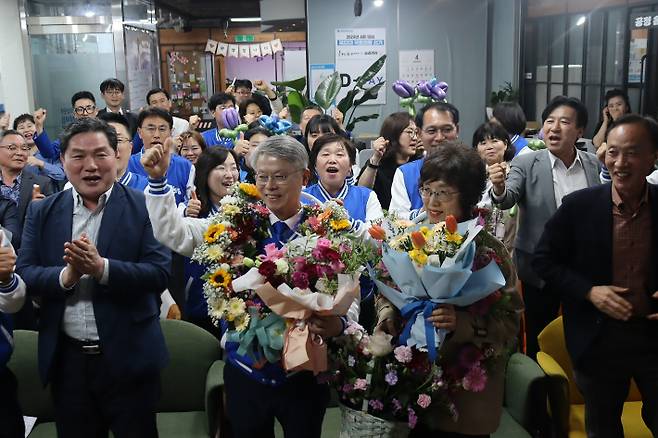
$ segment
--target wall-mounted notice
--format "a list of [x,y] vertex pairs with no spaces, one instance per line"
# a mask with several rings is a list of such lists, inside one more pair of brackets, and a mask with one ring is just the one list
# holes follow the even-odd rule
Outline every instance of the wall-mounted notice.
[[409,83],[414,84],[422,80],[428,81],[435,77],[434,66],[434,50],[399,50],[399,79],[408,81]]
[[[336,71],[340,72],[343,80],[343,87],[335,100],[340,101],[352,87],[352,82],[380,57],[386,53],[385,37],[386,33],[386,28],[355,28],[351,29],[335,29],[335,43]],[[386,64],[380,71],[364,88],[368,88],[386,80]],[[377,99],[366,103],[370,105],[386,104],[386,91],[380,90]]]

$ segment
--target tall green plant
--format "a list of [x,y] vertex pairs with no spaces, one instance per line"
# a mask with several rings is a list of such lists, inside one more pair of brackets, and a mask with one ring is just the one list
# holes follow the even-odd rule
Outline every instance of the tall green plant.
[[273,82],[272,84],[277,87],[277,91],[282,100],[283,106],[288,106],[292,120],[296,123],[300,123],[303,109],[311,103],[307,97],[306,86],[307,82],[305,77],[300,77],[300,78],[288,81]]
[[519,98],[519,93],[518,89],[513,89],[511,82],[505,82],[505,84],[499,88],[499,90],[491,93],[490,100],[490,104],[492,107],[501,102],[518,102]]

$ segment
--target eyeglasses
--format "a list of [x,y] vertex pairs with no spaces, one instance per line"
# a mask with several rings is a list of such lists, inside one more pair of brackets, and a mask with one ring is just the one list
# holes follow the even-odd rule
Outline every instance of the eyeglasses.
[[445,126],[437,128],[438,127],[429,127],[425,128],[422,130],[423,134],[430,136],[435,136],[440,132],[444,137],[453,133],[455,129],[455,127],[451,125],[448,126]]
[[184,146],[180,148],[179,153],[182,154],[190,153],[191,152],[196,153],[200,153],[202,150],[203,149],[199,146],[195,146],[187,147],[189,146]]
[[278,174],[274,175],[270,175],[259,173],[256,174],[255,178],[257,184],[262,185],[266,185],[270,180],[273,181],[274,185],[283,185],[287,183],[289,177],[304,170],[303,168],[298,170],[290,173],[286,175]]
[[164,125],[158,126],[149,125],[141,129],[152,135],[159,131],[160,134],[164,134],[170,131],[169,127]]
[[86,113],[88,114],[92,114],[95,110],[96,109],[95,105],[89,105],[85,106],[81,106],[74,108],[75,113],[79,115],[82,115]]
[[401,132],[407,135],[412,138],[417,137],[418,133],[416,130],[408,129],[406,129]]
[[0,148],[4,148],[13,153],[19,152],[19,148],[21,151],[27,152],[31,150],[31,146],[27,145],[21,145],[21,146],[14,144],[2,144],[4,145],[0,145]]
[[123,94],[123,92],[119,90],[115,89],[111,90],[107,90],[103,93],[105,94],[113,96],[118,96],[122,94]]
[[422,198],[430,199],[434,197],[441,202],[447,202],[453,199],[454,195],[458,194],[460,192],[456,191],[450,192],[445,190],[433,191],[428,187],[420,187],[419,192]]

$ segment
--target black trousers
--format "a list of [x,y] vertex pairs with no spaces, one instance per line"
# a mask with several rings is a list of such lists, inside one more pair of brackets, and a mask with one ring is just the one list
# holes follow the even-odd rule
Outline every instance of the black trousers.
[[106,360],[102,356],[102,352],[97,355],[84,354],[79,347],[63,336],[59,342],[57,355],[52,377],[52,390],[58,438],[107,438],[110,429],[116,438],[138,438],[158,437],[155,412],[160,393],[159,373],[155,372],[137,377],[118,380],[110,377]]
[[0,438],[22,438],[25,436],[24,427],[24,423],[20,407],[17,398],[17,384],[14,374],[7,368],[1,365],[0,370]]
[[558,294],[551,293],[551,291],[545,288],[540,288],[524,283],[523,284],[523,296],[525,309],[524,309],[526,329],[526,354],[535,361],[539,347],[537,338],[541,331],[552,321],[558,316],[560,305],[560,298]]
[[658,323],[641,320],[634,320],[625,323],[607,320],[601,334],[574,370],[576,383],[583,395],[585,402],[585,419],[588,438],[624,438],[624,433],[621,421],[623,406],[628,394],[631,378],[634,379],[641,393],[643,405],[642,412],[643,420],[654,436],[658,436]]
[[320,438],[323,420],[329,399],[329,390],[327,385],[317,383],[311,372],[301,372],[289,378],[282,386],[272,387],[258,382],[230,363],[225,363],[224,376],[228,418],[234,438],[274,438],[274,420],[277,419],[283,428],[285,438]]

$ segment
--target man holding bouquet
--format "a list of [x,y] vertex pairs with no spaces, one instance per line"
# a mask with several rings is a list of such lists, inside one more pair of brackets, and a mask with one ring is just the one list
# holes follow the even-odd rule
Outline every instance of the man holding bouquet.
[[[286,373],[278,362],[255,363],[254,358],[239,353],[228,341],[225,346],[227,355],[224,378],[227,398],[227,411],[234,437],[274,437],[274,418],[278,419],[284,430],[286,438],[307,437],[320,437],[323,418],[329,398],[328,386],[317,383],[312,373],[308,371]],[[296,230],[302,220],[303,212],[300,201],[302,187],[307,184],[310,175],[307,155],[303,146],[291,137],[277,136],[263,140],[252,157],[252,166],[255,170],[256,186],[269,212],[269,235],[267,241],[280,247],[296,235]],[[189,256],[204,242],[204,235],[210,223],[210,219],[183,218],[176,213],[174,197],[166,183],[165,177],[170,159],[170,146],[166,145],[153,147],[144,153],[141,162],[149,177],[149,188],[147,192],[147,206],[154,228],[156,238],[176,252]],[[310,332],[326,338],[341,335],[345,323],[344,318],[336,316],[313,316],[306,321]],[[358,302],[348,310],[348,318],[358,320]],[[267,242],[258,242],[260,248]]]

